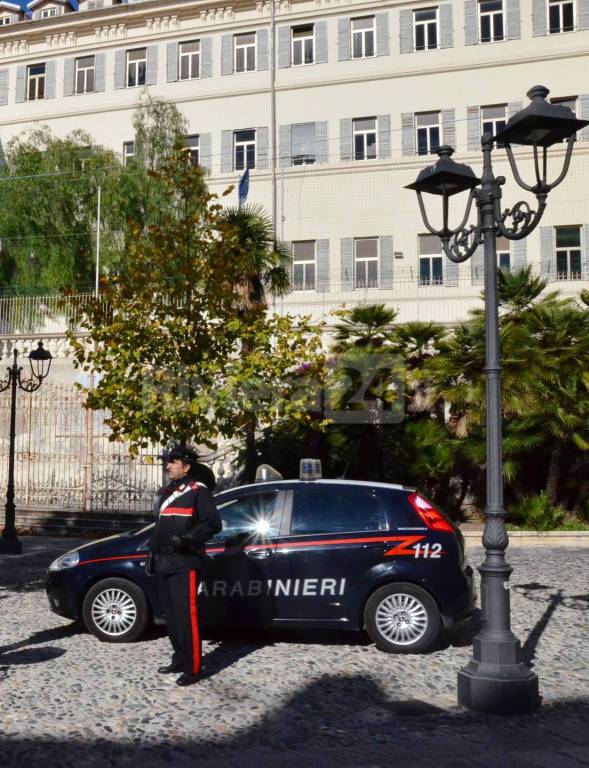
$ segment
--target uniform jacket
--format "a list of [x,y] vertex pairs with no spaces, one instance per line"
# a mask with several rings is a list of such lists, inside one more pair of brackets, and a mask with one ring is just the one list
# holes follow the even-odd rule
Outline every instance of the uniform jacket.
[[[223,528],[213,497],[205,485],[189,478],[184,478],[179,481],[172,481],[160,494],[157,512],[157,519],[152,544],[150,568],[163,576],[190,570],[202,570],[206,561],[205,543]],[[172,537],[180,537],[180,543],[172,544]]]

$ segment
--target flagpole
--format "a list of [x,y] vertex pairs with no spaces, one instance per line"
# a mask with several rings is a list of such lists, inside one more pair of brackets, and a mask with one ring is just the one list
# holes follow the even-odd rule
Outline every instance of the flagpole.
[[272,220],[273,238],[276,243],[277,237],[277,147],[276,115],[276,43],[275,4],[275,0],[271,0],[271,61],[270,65],[271,75],[271,130],[272,134],[271,138],[272,194]]

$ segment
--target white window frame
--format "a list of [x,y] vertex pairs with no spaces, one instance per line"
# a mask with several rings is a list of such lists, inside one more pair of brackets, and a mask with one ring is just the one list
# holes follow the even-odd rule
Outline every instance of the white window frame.
[[190,156],[191,164],[197,168],[200,164],[200,138],[199,134],[190,134],[185,137],[186,148],[188,149]]
[[[493,137],[506,126],[508,118],[507,113],[507,104],[498,104],[496,105],[485,105],[480,107],[480,125],[481,135],[485,133],[490,133]],[[503,117],[488,118],[484,119],[484,110],[498,108],[503,106],[504,110]],[[486,123],[492,126],[490,131],[485,131],[484,127]]]
[[0,17],[0,25],[7,25],[11,23],[12,21],[12,17],[10,16],[2,16],[4,17]]
[[[291,166],[296,166],[316,164],[317,162],[317,134],[316,123],[296,123],[291,126]],[[314,154],[304,155],[295,155],[293,151],[294,140],[293,137],[295,126],[306,126],[308,125],[312,125],[314,130],[315,138]]]
[[[75,61],[75,78],[74,85],[76,94],[93,93],[95,90],[95,55],[88,55],[90,56],[78,57]],[[92,65],[88,66],[80,67],[80,62],[86,59],[92,59]],[[79,90],[79,74],[83,73],[83,88]],[[89,72],[92,72],[91,84],[91,88],[88,87]]]
[[[146,85],[147,73],[147,48],[139,48],[126,51],[126,87],[142,87]],[[143,58],[131,60],[129,56],[143,51]],[[144,64],[143,77],[143,81],[139,82],[140,65]],[[135,82],[131,84],[131,73],[132,69],[134,70]]]
[[[312,291],[316,290],[317,269],[316,250],[316,240],[306,240],[304,241],[292,241],[292,248],[293,285],[293,291]],[[313,257],[297,258],[295,252],[297,244],[308,244],[313,243]],[[295,279],[295,268],[297,265],[302,267],[302,282],[298,285]],[[312,280],[307,279],[307,272],[310,266],[312,266]]]
[[43,9],[38,12],[38,18],[47,18],[54,17],[60,14],[60,9],[56,7],[47,8]]
[[[419,9],[413,11],[413,30],[414,50],[418,52],[430,50],[437,50],[440,46],[440,36],[439,7],[434,7]],[[424,38],[425,44],[423,48],[417,48],[417,31],[419,27],[424,27]],[[430,24],[435,27],[436,44],[432,46],[428,45],[429,29]],[[418,14],[431,11],[435,11],[435,18],[424,20],[418,20]]]
[[[441,114],[440,110],[432,110],[431,112],[415,113],[415,144],[416,154],[424,156],[435,153],[437,149],[442,143],[442,137]],[[418,119],[419,115],[429,115],[437,114],[438,119],[436,124],[421,126],[418,125]],[[423,153],[419,153],[419,141],[420,131],[425,131],[427,136],[427,152]],[[432,136],[431,133],[432,129],[438,129],[438,143],[436,147],[433,146]]]
[[[379,237],[362,237],[354,239],[354,285],[355,289],[379,288]],[[364,242],[369,241],[376,243],[376,252],[375,256],[366,257],[357,255],[357,247],[359,242]],[[364,266],[366,282],[362,285],[359,281],[359,272],[358,267],[361,263]],[[376,278],[372,281],[368,280],[369,265],[375,264],[376,270]]]
[[[498,42],[506,39],[506,32],[505,28],[506,20],[504,4],[504,0],[500,0],[501,4],[501,8],[499,10],[483,11],[483,5],[487,0],[477,0],[478,10],[479,42],[482,43]],[[490,29],[491,34],[489,40],[483,40],[482,25],[483,17],[489,17]],[[496,37],[494,29],[495,25],[495,17],[501,16],[502,20],[502,35]]]
[[[376,24],[374,15],[369,15],[352,18],[350,22],[351,46],[351,59],[372,58],[376,56]],[[354,22],[363,21],[367,19],[371,19],[372,23],[371,27],[362,28],[358,30],[354,30]],[[361,53],[355,56],[355,47],[354,40],[357,35],[361,41]],[[366,53],[367,47],[367,41],[368,35],[372,35],[372,53]]]
[[[235,171],[244,171],[246,168],[255,169],[257,158],[257,137],[255,129],[241,129],[233,131],[233,167]],[[253,156],[254,158],[253,165],[248,165],[247,159],[248,148],[253,146]],[[238,134],[253,131],[253,139],[248,139],[238,140]],[[243,165],[239,166],[237,159],[237,153],[238,147],[243,147]]]
[[[352,123],[353,158],[354,161],[365,161],[378,159],[378,121],[376,117],[363,117],[361,118],[353,118]],[[363,136],[363,157],[357,157],[356,148],[356,136]],[[364,129],[356,128],[357,123],[364,120],[374,120],[374,129]],[[372,134],[374,134],[374,157],[370,157],[368,154],[368,137]]]
[[[291,64],[293,67],[297,66],[307,66],[315,63],[316,48],[315,41],[315,25],[311,23],[309,24],[300,24],[291,26]],[[305,58],[306,43],[310,41],[312,53],[311,61],[306,61]],[[310,28],[311,32],[302,37],[294,37],[296,30]],[[297,47],[300,47],[300,62],[295,61]]]
[[128,141],[123,143],[123,149],[122,154],[123,162],[123,166],[126,168],[135,157],[135,141]]
[[[199,39],[180,42],[178,48],[178,80],[183,81],[197,79],[201,78],[201,48],[200,39]],[[182,77],[182,64],[184,59],[188,59],[188,77]],[[198,51],[189,51],[183,52],[183,46],[193,45],[198,44]],[[192,75],[194,60],[196,60],[197,75]]]
[[[562,34],[566,32],[571,32],[577,30],[577,17],[576,4],[575,0],[547,0],[547,34]],[[573,21],[572,29],[563,29],[563,5],[572,5]],[[560,21],[559,28],[553,31],[551,30],[550,19],[550,11],[552,7],[559,7],[559,15]]]
[[[444,261],[441,243],[437,237],[428,233],[418,235],[417,251],[418,253],[418,282],[420,286],[438,286],[444,284]],[[423,238],[428,238],[429,243],[434,243],[435,247],[440,249],[430,253],[422,253],[422,243],[425,242]],[[429,263],[429,277],[425,280],[422,275],[422,263],[426,261]],[[434,259],[439,267],[439,276],[435,278],[434,271]]]
[[[45,98],[46,82],[46,63],[44,62],[39,64],[32,64],[27,66],[27,101],[43,100]],[[32,74],[31,70],[37,67],[43,67],[43,71],[35,74]],[[34,95],[31,95],[31,84],[34,83]]]
[[[581,240],[581,227],[576,225],[555,227],[555,234],[556,280],[578,280],[582,279],[582,263]],[[557,246],[558,234],[558,230],[573,229],[577,230],[579,237],[579,246]],[[559,255],[564,255],[566,259],[566,272],[558,271],[558,265]],[[571,256],[574,251],[579,263],[579,269],[573,272],[571,265]]]
[[[233,50],[234,60],[234,72],[237,73],[256,71],[257,67],[257,36],[256,32],[248,32],[236,34],[233,37],[234,46]],[[238,50],[243,52],[244,60],[242,69],[238,69],[238,63],[237,58]],[[253,48],[253,67],[248,67],[248,51]],[[249,42],[240,44],[239,40],[247,36],[253,36],[253,43]]]

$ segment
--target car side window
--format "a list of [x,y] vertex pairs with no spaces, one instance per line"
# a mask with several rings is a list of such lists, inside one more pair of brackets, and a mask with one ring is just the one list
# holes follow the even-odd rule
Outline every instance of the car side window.
[[218,503],[217,508],[222,521],[223,527],[222,531],[214,537],[213,541],[221,542],[232,536],[242,533],[256,533],[271,537],[277,535],[280,521],[277,515],[277,492],[267,492],[246,495]]
[[295,491],[293,501],[291,525],[291,534],[356,532],[382,530],[388,527],[378,499],[369,493],[353,491],[315,490],[304,491]]

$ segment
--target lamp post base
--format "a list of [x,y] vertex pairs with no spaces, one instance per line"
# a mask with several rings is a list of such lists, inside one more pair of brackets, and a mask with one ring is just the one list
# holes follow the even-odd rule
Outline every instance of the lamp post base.
[[22,554],[23,548],[21,541],[15,536],[14,537],[10,537],[2,535],[0,538],[0,554]]
[[471,710],[494,714],[525,714],[535,712],[541,704],[538,677],[523,663],[509,665],[485,664],[472,660],[466,667],[458,672],[458,703]]

